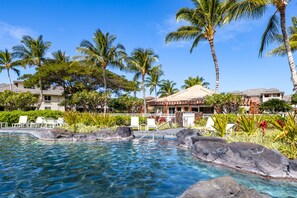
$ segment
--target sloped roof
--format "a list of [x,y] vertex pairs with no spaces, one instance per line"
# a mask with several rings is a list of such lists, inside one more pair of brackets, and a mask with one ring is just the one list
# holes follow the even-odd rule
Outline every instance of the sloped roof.
[[179,91],[179,92],[172,95],[154,100],[154,102],[171,102],[186,101],[190,101],[203,100],[203,99],[206,95],[210,95],[214,93],[215,92],[211,90],[204,87],[200,85],[196,85],[194,86],[184,90]]
[[262,88],[258,88],[254,89],[248,89],[244,91],[240,92],[241,91],[235,91],[230,93],[237,94],[251,96],[260,96],[264,94],[273,93],[280,93],[284,94],[284,92],[274,88],[268,88],[270,89]]
[[[13,91],[16,92],[29,92],[35,95],[39,95],[40,94],[40,90],[37,88],[33,89],[25,88],[20,88],[13,84],[12,87]],[[52,95],[61,96],[63,93],[63,88],[61,87],[54,88],[52,87],[46,90],[43,90],[43,94],[46,95]],[[6,90],[10,90],[10,84],[0,84],[0,92],[4,92]]]

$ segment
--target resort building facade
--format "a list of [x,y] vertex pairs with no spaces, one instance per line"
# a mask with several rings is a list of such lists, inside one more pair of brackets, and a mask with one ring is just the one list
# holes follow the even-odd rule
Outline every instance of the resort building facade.
[[204,87],[200,85],[195,85],[195,86],[179,91],[179,92],[169,96],[151,100],[147,102],[148,106],[148,109],[151,109],[154,113],[159,114],[174,114],[177,112],[200,112],[204,114],[213,114],[215,109],[211,106],[204,104],[204,97],[208,95],[212,95],[214,92],[211,90]]
[[[41,104],[39,110],[47,110],[45,109],[52,110],[56,110],[65,111],[65,110],[64,106],[59,104],[65,101],[65,97],[63,95],[63,87],[59,87],[55,88],[51,87],[49,89],[45,90],[43,90],[43,99]],[[24,82],[22,81],[13,81],[12,90],[19,93],[22,92],[29,92],[38,97],[40,96],[40,89],[38,88],[32,87],[28,87],[24,86]],[[10,90],[10,84],[0,84],[0,92],[4,92],[6,90]]]
[[243,100],[243,104],[242,107],[244,107],[248,113],[258,113],[258,106],[263,103],[271,99],[274,99],[285,100],[284,96],[284,92],[274,88],[264,89],[266,88],[258,88],[254,89],[250,89],[243,91],[235,91],[230,93],[241,95]]

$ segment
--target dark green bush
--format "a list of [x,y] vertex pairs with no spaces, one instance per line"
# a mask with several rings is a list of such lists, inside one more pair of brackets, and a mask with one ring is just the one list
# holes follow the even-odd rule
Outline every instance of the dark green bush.
[[36,120],[37,117],[53,118],[56,119],[59,117],[62,117],[63,113],[64,112],[59,111],[49,110],[40,110],[26,111],[22,111],[16,110],[18,111],[6,111],[0,112],[0,122],[6,122],[10,125],[12,125],[12,123],[16,123],[19,121],[19,117],[22,116],[28,116],[28,122],[32,121],[32,122]]

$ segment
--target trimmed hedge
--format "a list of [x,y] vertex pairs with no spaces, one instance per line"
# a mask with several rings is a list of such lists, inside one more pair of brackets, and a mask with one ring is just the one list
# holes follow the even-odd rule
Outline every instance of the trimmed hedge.
[[20,115],[21,116],[28,116],[28,122],[33,121],[31,122],[35,122],[36,118],[39,117],[52,118],[56,119],[63,116],[63,112],[59,111],[49,110],[41,110],[25,111],[21,111],[18,110],[14,111],[4,111],[0,112],[0,122],[7,122],[10,127],[13,123],[18,123]]

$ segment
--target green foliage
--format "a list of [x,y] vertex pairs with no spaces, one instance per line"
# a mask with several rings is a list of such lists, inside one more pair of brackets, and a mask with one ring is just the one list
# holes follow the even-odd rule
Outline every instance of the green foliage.
[[261,117],[253,115],[245,115],[243,114],[239,116],[237,120],[238,128],[242,131],[246,132],[248,135],[252,135],[253,134],[257,131],[259,124],[261,120]]
[[18,93],[6,90],[6,91],[0,93],[0,104],[6,109],[11,111],[14,110],[28,110],[34,108],[34,105],[38,102],[38,98],[29,92],[24,92]]
[[213,127],[216,131],[217,134],[215,134],[221,137],[224,137],[226,133],[226,127],[228,123],[228,116],[223,114],[220,115],[216,114],[212,117],[212,118],[214,122],[214,126]]
[[184,80],[184,84],[185,83],[182,87],[182,89],[186,89],[196,85],[200,85],[207,88],[210,84],[207,82],[204,81],[206,80],[202,77],[197,76],[195,77],[190,76],[188,79]]
[[289,104],[282,100],[276,99],[271,99],[261,104],[260,109],[262,111],[273,113],[282,112],[287,112],[292,109],[292,108]]
[[104,106],[104,98],[103,94],[96,91],[91,91],[83,90],[85,91],[75,93],[70,101],[70,104],[76,107],[76,109],[81,108],[85,111],[91,112],[91,111],[95,112],[98,108],[100,106]]
[[19,117],[22,116],[28,116],[28,121],[31,122],[29,121],[35,122],[36,118],[39,117],[52,118],[56,119],[63,116],[63,112],[59,111],[47,110],[42,110],[26,111],[22,111],[16,110],[18,111],[4,111],[0,112],[0,122],[6,122],[10,125],[12,125],[12,123],[16,123],[19,121]]
[[99,129],[95,126],[89,126],[82,123],[78,123],[78,124],[71,125],[67,125],[63,126],[63,128],[69,131],[71,131],[77,133],[91,133],[96,131],[97,130]]
[[291,143],[292,146],[296,148],[297,132],[297,128],[296,113],[295,115],[291,114],[288,114],[288,115],[285,119],[281,120],[276,120],[272,123],[281,133],[277,135],[276,140],[286,141],[287,142]]
[[168,80],[163,81],[160,85],[160,88],[157,94],[161,96],[159,97],[164,97],[177,93],[179,90],[176,88],[175,87],[176,83],[172,81]]
[[63,117],[65,122],[69,125],[72,126],[77,124],[81,122],[81,114],[79,112],[73,111],[67,111],[66,113],[65,111]]
[[200,126],[201,127],[206,125],[207,121],[206,119],[202,117],[197,117],[199,118],[196,118],[194,123],[195,123],[196,126]]
[[140,99],[136,97],[126,96],[128,95],[124,95],[117,98],[112,98],[109,102],[109,107],[114,110],[112,111],[119,112],[124,113],[122,112],[135,113],[140,112],[143,104],[143,99]]
[[242,103],[242,99],[240,95],[237,95],[229,93],[222,93],[220,94],[215,94],[209,95],[204,98],[205,103],[209,105],[214,106],[215,111],[218,113],[237,113],[239,109],[239,107]]
[[[296,105],[297,103],[297,95],[295,92],[291,97],[291,104]],[[297,37],[297,36],[296,35],[296,37]]]
[[279,133],[279,131],[275,130],[268,130],[263,138],[262,133],[261,131],[257,131],[253,134],[251,135],[247,135],[249,134],[242,132],[237,132],[232,134],[234,135],[230,136],[227,136],[226,139],[229,142],[249,142],[262,145],[270,149],[278,150],[279,151],[287,157],[291,159],[296,159],[297,157],[297,149],[292,147],[291,145],[286,143],[287,142],[275,140]]

